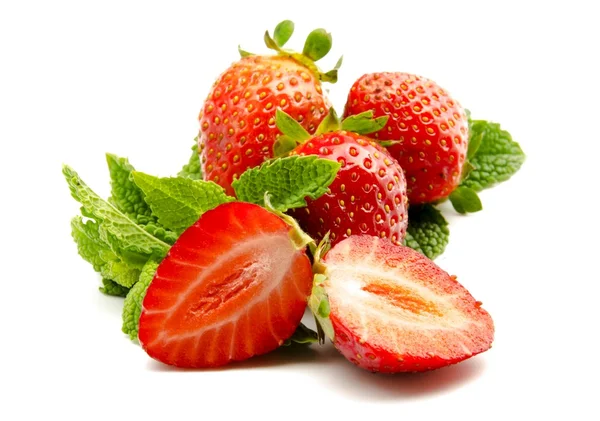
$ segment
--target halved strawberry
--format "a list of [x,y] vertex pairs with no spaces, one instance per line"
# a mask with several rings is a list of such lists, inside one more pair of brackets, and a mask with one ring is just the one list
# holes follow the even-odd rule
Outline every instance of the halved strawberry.
[[164,363],[181,367],[214,367],[266,353],[278,347],[293,334],[303,315],[312,284],[311,264],[303,247],[296,247],[292,228],[278,216],[256,205],[238,202],[221,205],[205,214],[180,236],[158,268],[145,296],[139,324],[139,340],[146,352],[152,357]]
[[326,280],[323,285],[329,298],[330,312],[329,316],[335,333],[334,345],[346,358],[360,367],[371,371],[388,373],[431,370],[459,362],[489,349],[493,340],[494,332],[493,322],[490,316],[462,285],[423,255],[407,247],[393,245],[388,241],[368,236],[352,236],[339,243],[328,252],[324,259]]

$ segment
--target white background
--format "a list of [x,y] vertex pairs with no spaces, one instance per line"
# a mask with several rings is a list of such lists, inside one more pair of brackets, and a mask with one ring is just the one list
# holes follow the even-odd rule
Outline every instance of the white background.
[[[227,419],[229,415],[245,418],[281,419],[338,417],[342,419],[544,419],[551,415],[574,420],[599,419],[598,394],[598,250],[598,170],[600,114],[598,79],[598,22],[589,2],[411,2],[299,2],[126,2],[3,1],[0,6],[0,160],[1,268],[0,419]],[[98,276],[78,257],[69,233],[69,220],[78,210],[61,175],[61,163],[71,164],[96,191],[106,197],[109,190],[104,152],[128,156],[138,169],[161,176],[173,175],[186,160],[197,129],[197,114],[213,80],[236,58],[238,42],[249,51],[264,52],[261,35],[285,17],[296,21],[296,34],[289,45],[301,48],[305,34],[319,26],[333,33],[334,48],[321,65],[327,71],[343,52],[345,59],[337,85],[331,87],[331,99],[341,112],[349,86],[363,73],[375,71],[408,71],[434,79],[472,112],[473,117],[498,121],[520,142],[528,157],[522,169],[511,181],[481,194],[485,210],[464,218],[444,209],[451,224],[451,242],[438,263],[461,281],[494,317],[497,333],[493,349],[457,366],[421,375],[381,376],[359,371],[330,347],[280,352],[216,371],[174,371],[152,361],[120,332],[121,300],[98,293]]]

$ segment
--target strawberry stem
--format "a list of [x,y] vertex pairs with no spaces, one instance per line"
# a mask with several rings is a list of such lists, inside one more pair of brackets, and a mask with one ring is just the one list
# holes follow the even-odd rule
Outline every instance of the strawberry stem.
[[310,246],[315,247],[315,240],[302,230],[295,219],[284,213],[275,209],[272,205],[269,192],[265,192],[264,197],[265,208],[285,221],[291,228],[288,235],[297,250],[301,250],[306,248],[306,246]]

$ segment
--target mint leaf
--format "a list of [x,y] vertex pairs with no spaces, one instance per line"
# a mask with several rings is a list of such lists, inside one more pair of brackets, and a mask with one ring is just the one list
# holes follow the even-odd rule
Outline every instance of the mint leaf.
[[469,213],[473,213],[482,210],[482,204],[476,192],[472,189],[468,187],[463,186],[459,186],[450,194],[449,198],[454,208],[457,212],[462,214]]
[[420,252],[429,258],[433,259],[442,254],[449,240],[449,231],[447,222],[439,211],[434,207],[429,205],[411,207],[409,211],[409,221],[404,244]]
[[244,172],[239,179],[234,181],[232,185],[239,200],[257,204],[264,206],[264,196],[267,191],[270,195],[270,201],[274,209],[283,212],[289,209],[306,206],[306,197],[316,199],[325,193],[329,185],[333,182],[340,167],[338,162],[325,159],[321,159],[314,155],[307,156],[292,156],[273,160],[265,163],[259,167],[252,168]]
[[200,160],[198,150],[198,139],[196,136],[194,145],[192,147],[192,153],[187,164],[182,167],[181,171],[177,174],[179,178],[180,177],[189,178],[195,180],[202,180],[202,174]]
[[106,158],[109,169],[111,181],[111,196],[107,200],[119,210],[135,221],[140,216],[151,216],[151,211],[143,198],[143,193],[130,179],[130,175],[134,168],[129,162],[127,158],[122,158],[112,154],[106,154]]
[[130,289],[122,286],[115,282],[109,279],[102,278],[102,282],[103,286],[99,287],[99,291],[107,295],[112,296],[125,297]]
[[126,334],[133,340],[137,339],[139,324],[139,320],[141,313],[143,300],[146,294],[147,289],[151,282],[160,262],[150,259],[144,266],[141,271],[138,282],[131,289],[125,298],[122,315],[122,331]]
[[225,194],[223,188],[212,182],[196,180],[185,178],[161,178],[138,172],[132,172],[134,183],[144,192],[146,201],[161,225],[179,234],[197,221],[201,214],[223,203],[229,202],[235,199]]
[[170,245],[174,244],[178,237],[178,234],[172,231],[165,228],[158,222],[156,217],[153,216],[148,218],[138,217],[137,223],[147,232],[162,241]]
[[465,179],[462,181],[461,186],[469,187],[475,191],[479,191],[491,187],[496,184],[508,180],[521,166],[525,159],[525,155],[519,145],[519,144],[513,141],[511,135],[506,131],[501,129],[499,124],[481,120],[473,120],[470,125],[470,139],[476,139],[481,136],[480,144],[470,160],[473,168]]
[[94,221],[90,220],[84,223],[82,217],[78,216],[71,220],[72,236],[77,245],[78,251],[81,257],[92,265],[95,271],[101,274],[102,277],[110,280],[124,287],[129,288],[137,282],[142,264],[137,260],[129,261],[115,253],[111,247],[102,239],[99,228],[99,224]]
[[136,261],[144,263],[150,255],[164,256],[169,249],[169,245],[151,235],[120,211],[106,201],[101,198],[87,186],[73,169],[65,165],[62,170],[67,181],[73,198],[82,204],[82,211],[83,215],[94,219],[98,225],[99,238],[113,250],[117,250],[130,261]]
[[131,173],[135,171],[134,167],[130,164],[127,158],[120,158],[111,154],[106,155],[111,178],[112,194],[109,199],[109,203],[113,204],[116,208],[127,215],[130,219],[138,224],[146,231],[165,243],[172,245],[177,240],[177,234],[161,226],[145,201],[143,191],[131,180]]

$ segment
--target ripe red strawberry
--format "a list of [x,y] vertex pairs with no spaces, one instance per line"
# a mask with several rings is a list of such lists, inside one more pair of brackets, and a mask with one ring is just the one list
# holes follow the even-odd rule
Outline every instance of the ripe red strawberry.
[[400,142],[389,147],[390,154],[397,159],[406,174],[409,202],[415,204],[433,202],[448,197],[461,181],[461,173],[467,152],[468,134],[468,123],[465,111],[448,93],[434,82],[425,78],[405,73],[375,73],[364,75],[353,84],[346,103],[345,116],[357,114],[371,109],[375,116],[390,116],[386,127],[371,135],[377,139]]
[[360,367],[371,371],[388,373],[431,370],[459,362],[489,349],[493,340],[494,330],[493,322],[490,316],[462,285],[423,255],[405,246],[393,246],[389,242],[369,236],[353,236],[339,243],[327,253],[324,259],[326,279],[324,287],[329,298],[331,322],[335,333],[334,342],[336,347],[346,358]]
[[311,264],[303,249],[297,249],[290,237],[292,228],[279,217],[256,205],[232,201],[207,212],[180,236],[158,268],[145,296],[139,324],[139,340],[146,352],[152,357],[164,363],[181,367],[214,367],[266,353],[278,347],[293,334],[303,315],[312,284]]
[[313,137],[292,151],[289,155],[316,155],[320,157],[338,161],[341,165],[336,178],[329,187],[329,191],[316,200],[307,199],[307,207],[296,210],[291,213],[298,221],[303,230],[318,241],[330,230],[331,243],[334,244],[354,234],[367,234],[389,239],[395,244],[400,244],[404,239],[408,222],[406,184],[402,169],[386,150],[368,138],[355,133],[344,131],[335,131]]
[[[199,115],[200,128],[199,147],[204,179],[212,181],[222,186],[230,196],[234,194],[231,183],[247,169],[257,166],[273,156],[273,145],[280,132],[275,123],[275,111],[279,108],[284,110],[300,123],[309,133],[313,133],[327,114],[329,103],[323,92],[320,80],[334,82],[337,77],[337,69],[324,74],[319,71],[314,63],[326,54],[331,47],[331,36],[323,30],[315,30],[309,35],[303,54],[293,53],[279,49],[287,39],[282,39],[276,28],[274,41],[267,35],[267,46],[278,51],[276,56],[260,56],[248,55],[232,65],[218,77],[206,100]],[[316,51],[314,47],[317,43],[320,49]]]

